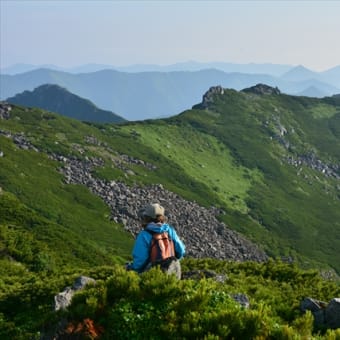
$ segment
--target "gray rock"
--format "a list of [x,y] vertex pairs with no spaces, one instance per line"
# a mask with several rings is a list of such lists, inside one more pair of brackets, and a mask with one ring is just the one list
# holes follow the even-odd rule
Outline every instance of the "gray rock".
[[83,289],[86,285],[90,284],[94,284],[97,282],[94,279],[86,276],[81,276],[77,278],[76,279],[74,283],[72,288],[76,291],[77,290]]
[[313,312],[312,313],[314,317],[314,322],[315,326],[319,327],[323,327],[325,324],[325,311],[324,309],[320,309]]
[[57,294],[54,298],[54,310],[57,311],[62,309],[66,309],[71,303],[72,299],[73,296],[75,291],[70,287],[66,287],[63,291]]
[[247,309],[250,307],[250,302],[248,298],[245,294],[241,293],[236,293],[238,294],[234,294],[230,296],[243,307]]
[[178,260],[173,260],[166,271],[165,272],[169,275],[175,275],[177,279],[181,279],[181,268],[180,261]]
[[224,90],[219,84],[218,86],[214,86],[210,87],[208,91],[203,95],[201,106],[204,108],[208,108],[209,104],[213,102],[215,98],[216,95],[222,95],[224,94]]
[[275,88],[267,85],[265,84],[258,84],[252,87],[248,88],[247,88],[241,91],[247,93],[251,93],[259,95],[273,95],[271,94],[279,95],[281,94],[280,90],[276,87]]
[[[4,130],[0,130],[0,135],[4,136],[13,140],[13,141],[17,146],[18,147],[25,150],[33,150],[37,152],[39,152],[39,150],[34,146],[30,143],[23,132],[19,133],[13,134],[10,132]],[[0,107],[1,109],[1,104]]]
[[301,302],[300,307],[300,308],[302,312],[307,312],[305,311],[310,310],[311,312],[315,312],[318,311],[323,308],[327,305],[325,302],[321,301],[308,297]]
[[330,328],[335,329],[340,328],[340,298],[335,298],[330,301],[325,311],[325,324],[327,328]]
[[308,167],[319,172],[326,177],[333,177],[340,180],[340,164],[334,163],[327,163],[317,158],[317,157],[313,152],[303,155],[298,155],[297,157],[289,156],[284,159],[287,163],[291,165],[300,169],[297,175],[300,175],[301,169],[301,164]]
[[300,308],[302,312],[306,312],[307,310],[311,311],[314,317],[314,325],[318,328],[326,328],[335,329],[340,328],[340,298],[335,298],[331,300],[328,304],[324,302],[310,298],[306,298],[300,303]]
[[0,119],[7,120],[10,118],[10,112],[12,109],[12,108],[9,104],[2,101],[0,101]]
[[[151,202],[157,202],[165,207],[168,223],[174,227],[186,246],[188,256],[199,258],[211,257],[212,258],[243,261],[247,260],[258,261],[267,261],[267,256],[257,246],[238,233],[229,229],[226,225],[218,220],[217,216],[221,213],[220,209],[212,207],[208,209],[200,206],[195,202],[186,201],[176,194],[167,190],[160,184],[143,187],[136,185],[128,187],[125,183],[113,181],[108,182],[92,177],[91,173],[94,167],[103,166],[104,162],[100,159],[96,158],[84,160],[79,160],[74,157],[66,159],[56,155],[50,157],[61,162],[62,166],[59,170],[64,174],[66,183],[86,185],[94,194],[102,198],[111,209],[111,220],[122,224],[126,230],[135,236],[140,232],[141,228],[138,212],[141,207]],[[130,159],[131,163],[136,160]],[[125,160],[130,158],[124,156]]]
[[92,278],[84,276],[81,276],[77,278],[73,284],[72,287],[67,287],[61,292],[54,296],[54,310],[56,311],[65,309],[71,304],[72,300],[73,297],[76,291],[83,289],[86,285],[90,284],[94,284],[97,282]]

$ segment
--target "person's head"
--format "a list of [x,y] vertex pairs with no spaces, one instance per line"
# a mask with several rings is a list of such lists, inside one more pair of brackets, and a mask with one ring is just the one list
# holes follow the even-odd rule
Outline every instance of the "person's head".
[[165,219],[165,218],[164,214],[165,210],[160,204],[156,203],[151,203],[153,204],[149,204],[142,209],[140,213],[140,215],[142,218],[144,223],[149,223],[153,222],[158,223],[164,223]]

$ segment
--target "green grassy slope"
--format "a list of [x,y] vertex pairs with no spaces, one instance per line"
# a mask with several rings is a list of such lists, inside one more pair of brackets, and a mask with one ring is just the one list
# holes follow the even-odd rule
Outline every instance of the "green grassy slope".
[[214,192],[222,203],[238,211],[245,212],[246,210],[245,200],[248,191],[254,181],[261,180],[260,173],[235,164],[232,156],[226,146],[214,137],[200,132],[189,126],[183,127],[170,124],[160,124],[158,121],[147,124],[129,125],[121,128],[122,131],[135,133],[139,142],[155,152],[160,154],[164,157],[164,161],[172,163],[181,168],[184,174],[191,177],[195,181],[207,186],[207,190]]
[[[93,174],[106,180],[119,180],[131,184],[141,184],[159,183],[189,200],[194,200],[205,206],[216,205],[226,212],[220,217],[229,225],[262,245],[271,256],[290,256],[308,266],[319,264],[331,266],[339,272],[340,225],[339,180],[325,175],[304,164],[295,167],[287,162],[287,157],[299,158],[310,154],[328,164],[339,164],[339,103],[333,98],[318,99],[280,95],[259,95],[228,90],[222,95],[217,95],[206,110],[198,106],[174,118],[119,125],[84,124],[40,110],[23,110],[19,108],[12,111],[12,119],[0,121],[3,129],[16,133],[23,131],[31,143],[41,151],[81,157],[102,157],[105,167],[95,169]],[[100,199],[91,194],[85,187],[63,184],[62,177],[56,169],[63,165],[51,160],[44,154],[19,149],[7,138],[1,136],[1,146],[6,156],[1,158],[0,184],[4,190],[15,195],[19,201],[49,221],[81,235],[83,240],[114,256],[120,254],[125,258],[130,251],[132,241],[120,228],[109,221],[109,210]],[[119,158],[119,154],[126,154],[157,166],[153,171],[139,165],[125,164],[135,175],[128,176],[112,161]],[[87,136],[93,136],[98,142],[93,144],[86,140]]]
[[[79,264],[87,266],[102,263],[115,263],[119,257],[126,258],[130,252],[133,240],[122,228],[109,220],[110,212],[108,208],[101,199],[89,192],[86,187],[77,185],[66,185],[63,181],[63,176],[56,170],[62,165],[48,158],[46,153],[20,149],[8,138],[0,135],[1,147],[4,156],[0,158],[0,184],[3,192],[1,196],[1,223],[4,228],[13,226],[23,231],[27,231],[43,242],[55,256],[54,260],[60,263]],[[14,119],[1,122],[3,130],[14,132],[23,131],[37,148],[51,152],[66,153],[75,146],[74,142],[82,140],[84,134],[89,133],[93,130],[86,125],[38,110],[32,110],[25,112],[17,108],[12,115]],[[36,217],[33,221],[25,221],[25,213],[21,213],[19,207],[24,207]],[[23,216],[23,221],[18,218],[18,214]],[[71,140],[68,139],[71,134]]]
[[[265,244],[268,253],[274,255],[284,255],[298,257],[302,255],[314,260],[325,262],[339,270],[339,255],[335,249],[340,249],[340,223],[339,179],[327,177],[319,171],[313,170],[305,164],[296,167],[287,163],[285,159],[289,156],[296,158],[310,154],[324,162],[339,165],[340,153],[340,141],[338,131],[340,104],[330,105],[327,99],[323,100],[281,95],[257,95],[227,90],[224,95],[217,95],[213,103],[206,109],[195,108],[171,120],[175,124],[187,124],[201,131],[214,136],[228,148],[238,165],[261,173],[261,181],[254,181],[245,198],[245,203],[248,209],[247,214],[242,214],[234,210],[222,217],[232,227]],[[286,131],[282,137],[280,132],[283,127]]]
[[[103,168],[95,168],[92,174],[103,179],[141,185],[158,183],[190,200],[194,200],[204,206],[218,206],[226,213],[219,217],[230,226],[262,245],[270,255],[292,257],[305,267],[333,268],[339,273],[340,225],[339,180],[328,176],[304,163],[296,167],[287,162],[287,156],[298,160],[310,155],[326,164],[340,164],[340,105],[336,98],[314,99],[276,95],[261,96],[228,90],[214,98],[207,109],[196,107],[170,119],[116,125],[86,124],[41,110],[14,107],[8,120],[0,120],[0,132],[23,133],[26,140],[41,151],[21,149],[9,138],[0,133],[0,288],[0,337],[18,339],[39,338],[39,332],[57,324],[63,316],[69,321],[69,331],[89,318],[104,329],[103,337],[119,336],[132,337],[139,328],[141,320],[148,325],[143,330],[142,337],[155,336],[154,320],[159,317],[167,335],[170,321],[172,334],[179,337],[188,336],[194,328],[197,336],[299,338],[317,336],[310,316],[299,316],[298,303],[306,296],[327,300],[338,295],[339,287],[332,282],[325,282],[314,272],[303,272],[287,264],[236,264],[206,260],[198,261],[187,259],[183,262],[183,270],[212,269],[227,275],[227,282],[221,285],[208,280],[197,282],[189,280],[177,283],[157,272],[149,272],[142,278],[113,264],[128,260],[134,240],[121,226],[111,221],[109,207],[84,186],[66,184],[58,169],[65,164],[51,159],[48,154],[54,153],[76,158],[99,157],[105,162]],[[51,310],[52,297],[81,274],[89,275],[99,280],[99,285],[80,294],[69,313],[54,314]],[[125,168],[134,171],[129,175],[116,165],[122,153],[156,166],[153,171],[139,164],[124,163]],[[228,297],[229,292],[247,294],[252,302],[250,310],[243,310]],[[172,288],[175,295],[169,304],[167,289],[163,296],[159,286]],[[166,302],[168,319],[164,320],[157,301]],[[216,327],[222,322],[227,328]],[[330,339],[337,335],[328,333]]]

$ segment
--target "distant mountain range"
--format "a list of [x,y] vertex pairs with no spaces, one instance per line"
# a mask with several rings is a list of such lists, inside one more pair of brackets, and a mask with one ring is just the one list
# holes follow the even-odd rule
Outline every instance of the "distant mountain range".
[[123,118],[109,111],[102,110],[96,107],[93,103],[86,99],[80,97],[71,93],[64,88],[57,85],[46,84],[38,87],[32,91],[25,91],[10,98],[7,98],[7,102],[14,104],[30,107],[35,107],[40,108],[64,115],[65,116],[83,121],[109,123],[119,123],[125,121]]
[[37,65],[21,63],[12,65],[8,67],[0,69],[1,74],[13,75],[31,71],[38,69],[43,68],[77,74],[80,73],[88,73],[106,70],[113,70],[132,73],[145,72],[165,72],[188,71],[197,71],[209,69],[214,69],[229,73],[267,74],[273,76],[286,78],[293,74],[304,73],[304,79],[309,78],[314,78],[332,84],[335,82],[339,88],[339,81],[340,65],[334,67],[324,71],[318,72],[308,69],[301,65],[278,64],[268,63],[250,63],[244,64],[225,62],[206,62],[189,61],[166,65],[148,64],[137,64],[125,66],[117,66],[113,65],[92,63],[71,67],[61,67],[56,65],[50,64]]
[[222,62],[215,62],[205,63],[193,61],[188,61],[167,65],[145,64],[138,64],[126,66],[116,66],[105,64],[99,64],[93,63],[67,68],[49,64],[41,65],[23,64],[25,63],[15,64],[6,68],[1,69],[1,73],[11,75],[22,73],[35,70],[35,69],[44,68],[71,73],[87,73],[100,71],[105,69],[110,70],[108,69],[124,72],[163,72],[186,71],[197,71],[205,69],[217,69],[228,73],[235,72],[248,73],[252,74],[254,73],[267,74],[276,76],[280,76],[282,75],[294,67],[293,65],[286,65],[266,63],[260,64],[251,63],[247,64],[242,64]]
[[[28,72],[13,75],[5,74],[0,74],[0,101],[27,90],[31,91],[42,84],[56,84],[81,97],[88,99],[100,108],[118,113],[127,120],[140,120],[171,116],[181,112],[201,101],[202,93],[212,86],[220,85],[225,88],[230,88],[238,90],[261,83],[280,88],[282,92],[293,95],[300,95],[316,97],[324,97],[340,93],[340,65],[331,69],[320,73],[309,70],[302,66],[290,68],[284,65],[263,64],[263,65],[250,64],[243,66],[248,73],[234,71],[240,69],[240,65],[221,63],[204,64],[192,62],[172,65],[165,67],[158,66],[159,71],[139,71],[158,68],[152,65],[131,66],[129,70],[135,72],[123,72],[112,69],[108,69],[87,73],[73,73],[45,68],[36,69]],[[89,65],[81,70],[97,69],[106,65]],[[208,66],[212,66],[229,69],[229,73],[215,68],[201,69]],[[256,70],[261,71],[268,73],[256,73]],[[189,71],[183,71],[186,67]]]

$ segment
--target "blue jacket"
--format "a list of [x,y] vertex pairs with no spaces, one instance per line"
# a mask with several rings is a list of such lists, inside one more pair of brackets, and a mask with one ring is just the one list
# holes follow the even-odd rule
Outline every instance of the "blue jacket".
[[[150,233],[143,229],[138,235],[136,239],[132,254],[133,258],[133,262],[128,266],[128,268],[138,272],[142,272],[145,268],[149,262],[150,249],[152,238],[153,237]],[[168,232],[169,236],[174,242],[175,253],[177,258],[180,259],[185,255],[185,247],[183,243],[179,238],[176,232],[172,227],[167,224],[155,223],[152,222],[147,225],[146,229],[157,233]]]

